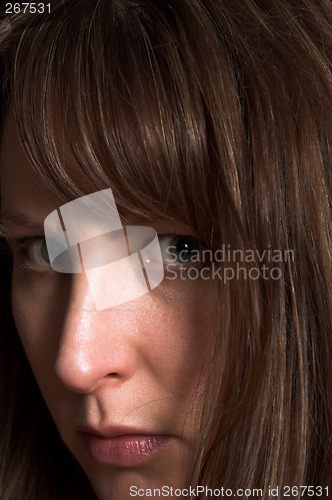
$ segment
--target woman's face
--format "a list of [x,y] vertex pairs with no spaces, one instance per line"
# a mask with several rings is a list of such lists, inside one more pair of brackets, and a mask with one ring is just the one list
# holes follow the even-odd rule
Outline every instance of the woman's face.
[[[45,252],[43,222],[48,214],[63,204],[40,180],[33,171],[19,143],[13,120],[10,115],[5,127],[1,151],[1,194],[3,223],[13,254],[12,303],[15,322],[28,359],[52,416],[63,440],[86,473],[100,500],[128,499],[140,489],[183,486],[188,466],[200,409],[199,396],[203,388],[203,372],[206,360],[205,355],[211,334],[211,283],[203,280],[164,280],[157,288],[133,301],[97,312],[92,306],[85,274],[59,274],[48,265]],[[167,224],[156,221],[150,224],[159,234],[177,234],[193,236],[182,224]]]

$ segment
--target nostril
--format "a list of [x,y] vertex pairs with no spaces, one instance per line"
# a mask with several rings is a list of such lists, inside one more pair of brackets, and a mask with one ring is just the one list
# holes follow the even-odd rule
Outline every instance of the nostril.
[[73,392],[88,393],[105,381],[118,385],[129,379],[136,370],[137,359],[137,351],[127,331],[123,331],[122,323],[115,324],[113,315],[112,320],[113,328],[105,330],[105,313],[84,314],[78,311],[70,310],[62,331],[61,341],[56,355],[55,368],[56,376],[66,388]]

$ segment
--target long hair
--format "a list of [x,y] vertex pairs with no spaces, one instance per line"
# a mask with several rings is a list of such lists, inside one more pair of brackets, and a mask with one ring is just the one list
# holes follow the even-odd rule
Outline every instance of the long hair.
[[[0,24],[0,47],[2,124],[11,106],[23,147],[40,179],[64,200],[111,186],[120,211],[138,219],[165,218],[180,221],[192,227],[205,245],[215,251],[225,248],[256,256],[241,262],[242,273],[232,280],[216,279],[215,335],[210,355],[201,419],[187,484],[203,484],[211,488],[263,488],[262,498],[268,498],[268,487],[278,488],[282,499],[285,486],[332,487],[332,325],[331,234],[332,6],[328,0],[86,0],[60,2],[51,2],[51,14],[15,14]],[[29,368],[10,313],[10,258],[4,241],[1,260],[0,411],[0,500],[27,499],[94,498],[83,474],[61,442]],[[278,273],[266,279],[249,273],[255,266],[271,268],[271,251],[287,251],[293,258],[281,259],[276,265]],[[79,166],[79,176],[68,167],[72,161]],[[228,263],[235,272],[235,261]]]

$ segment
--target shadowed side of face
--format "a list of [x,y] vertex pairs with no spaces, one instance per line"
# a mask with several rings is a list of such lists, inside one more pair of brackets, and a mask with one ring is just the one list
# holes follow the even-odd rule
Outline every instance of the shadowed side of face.
[[[211,334],[211,307],[213,290],[210,282],[198,280],[166,280],[149,293],[123,304],[98,311],[94,307],[85,273],[65,274],[54,271],[50,265],[47,254],[43,224],[46,217],[64,203],[40,179],[34,171],[20,145],[11,113],[6,121],[1,148],[1,205],[2,222],[13,256],[12,295],[13,312],[16,326],[32,369],[61,437],[86,473],[100,500],[114,498],[131,499],[130,487],[155,488],[165,485],[179,487],[184,485],[200,409],[199,395],[204,388],[203,377],[207,350]],[[190,241],[195,240],[195,236],[189,228],[179,223],[167,223],[155,220],[150,225],[158,234],[160,239],[177,235]]]

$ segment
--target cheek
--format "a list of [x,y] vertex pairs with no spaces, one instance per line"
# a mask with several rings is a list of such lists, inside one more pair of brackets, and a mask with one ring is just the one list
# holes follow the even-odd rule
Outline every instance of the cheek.
[[157,289],[149,294],[149,305],[141,315],[142,321],[139,329],[145,333],[151,359],[156,361],[159,370],[173,387],[175,392],[192,392],[201,380],[211,348],[213,327],[213,313],[214,309],[213,300],[215,293],[211,283],[191,282],[165,282]]
[[45,279],[41,279],[29,272],[24,272],[19,270],[14,267],[12,282],[12,308],[15,324],[24,348],[33,370],[45,359],[49,359],[51,353],[57,345],[57,339],[53,332],[59,332],[61,327],[60,315],[58,309],[59,297],[61,297],[61,283],[55,279],[52,284]]

